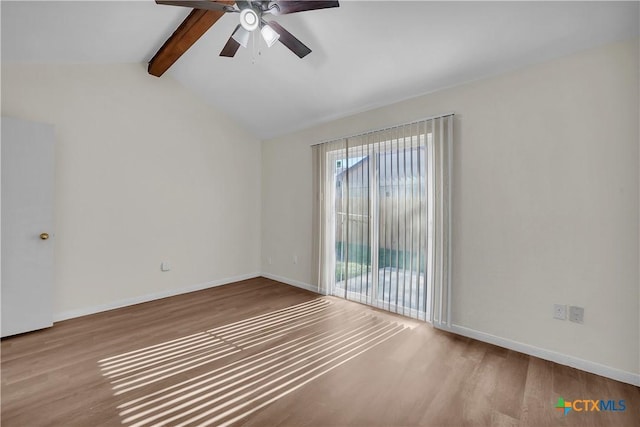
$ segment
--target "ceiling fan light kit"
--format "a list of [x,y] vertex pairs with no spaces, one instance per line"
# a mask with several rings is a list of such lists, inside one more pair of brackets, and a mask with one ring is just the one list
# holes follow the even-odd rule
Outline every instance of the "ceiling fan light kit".
[[239,13],[239,24],[236,28],[220,53],[220,56],[233,57],[240,46],[246,48],[252,33],[259,28],[261,35],[269,48],[278,41],[302,59],[311,52],[309,48],[275,21],[267,21],[263,18],[267,15],[276,16],[306,11],[339,7],[339,1],[291,0],[253,0],[235,1],[235,7],[232,1],[194,0],[156,0],[156,4],[188,7],[194,9],[174,34],[162,47],[149,63],[150,73],[160,76],[190,47],[200,34],[177,54],[173,54],[174,58],[169,59],[168,65],[158,65],[153,62],[159,61],[166,46],[176,43],[176,34],[184,27],[189,28],[193,13],[197,11],[211,15],[210,24],[202,29],[204,31],[215,23],[223,15],[229,13]]
[[250,37],[251,36],[251,32],[247,30],[242,26],[238,25],[234,31],[231,37],[242,46],[242,47],[247,48]]
[[280,36],[273,28],[266,23],[265,22],[262,26],[261,31],[262,36],[268,47],[270,47],[274,44],[279,40]]
[[259,25],[259,18],[257,13],[251,7],[240,10],[240,25],[247,31],[251,32],[257,29]]

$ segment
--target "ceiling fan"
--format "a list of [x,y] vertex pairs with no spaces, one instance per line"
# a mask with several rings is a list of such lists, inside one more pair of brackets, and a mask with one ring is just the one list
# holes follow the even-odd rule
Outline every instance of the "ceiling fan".
[[212,11],[220,14],[233,13],[239,13],[239,23],[235,29],[220,53],[220,56],[233,57],[236,53],[240,46],[247,47],[251,35],[254,31],[259,29],[261,34],[267,45],[271,47],[275,42],[279,41],[299,57],[303,58],[311,52],[309,48],[275,21],[268,21],[264,18],[269,15],[275,16],[320,9],[339,7],[339,1],[320,1],[306,0],[300,1],[278,0],[274,1],[264,0],[235,1],[235,7],[232,1],[219,2],[210,0],[195,0],[191,1],[175,0],[156,0],[156,4],[188,7],[203,11]]

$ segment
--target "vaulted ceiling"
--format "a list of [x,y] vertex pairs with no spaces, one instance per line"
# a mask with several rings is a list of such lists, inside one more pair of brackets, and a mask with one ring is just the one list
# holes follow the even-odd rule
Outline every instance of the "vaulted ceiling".
[[[279,42],[269,49],[259,37],[254,48],[240,49],[234,59],[217,56],[237,24],[238,14],[226,14],[190,48],[166,73],[219,109],[235,119],[259,138],[265,139],[357,112],[608,43],[639,36],[639,2],[456,2],[342,1],[338,8],[280,16],[276,20],[313,50],[311,54],[301,60]],[[191,10],[187,8],[157,5],[153,0],[139,1],[29,1],[1,3],[2,61],[38,63],[147,63]]]

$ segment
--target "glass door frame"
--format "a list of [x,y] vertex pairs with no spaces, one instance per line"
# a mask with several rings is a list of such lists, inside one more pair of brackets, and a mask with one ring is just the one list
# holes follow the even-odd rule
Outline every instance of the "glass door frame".
[[[337,287],[336,270],[337,255],[336,248],[336,236],[339,219],[337,213],[335,192],[330,203],[331,223],[332,231],[328,243],[333,250],[334,255],[330,257],[330,271],[334,272],[331,277],[328,293],[353,301],[363,303],[381,309],[431,322],[433,295],[433,284],[429,272],[433,266],[433,187],[433,142],[432,133],[425,129],[424,133],[407,137],[412,141],[410,149],[417,148],[423,158],[419,160],[425,165],[424,182],[419,183],[420,188],[424,187],[425,212],[420,214],[426,222],[425,246],[423,250],[422,261],[424,265],[424,273],[418,268],[417,280],[422,276],[424,281],[425,302],[424,311],[420,310],[420,302],[414,310],[409,300],[409,307],[389,301],[378,300],[379,286],[380,228],[380,203],[379,190],[381,180],[379,154],[392,152],[395,144],[399,144],[402,138],[405,145],[407,138],[398,136],[389,140],[358,146],[362,151],[362,156],[352,156],[362,159],[368,157],[369,164],[368,173],[369,203],[368,210],[368,227],[369,261],[366,265],[372,267],[364,274],[371,275],[370,292],[362,293],[348,290],[349,284],[349,237],[343,222],[349,220],[349,189],[343,190],[341,195],[346,212],[341,221],[342,242],[346,242],[346,258],[343,254],[345,276],[344,289]],[[336,189],[337,164],[339,160],[346,161],[345,172],[351,166],[349,160],[352,148],[348,147],[327,152],[327,175],[332,177],[332,187]]]

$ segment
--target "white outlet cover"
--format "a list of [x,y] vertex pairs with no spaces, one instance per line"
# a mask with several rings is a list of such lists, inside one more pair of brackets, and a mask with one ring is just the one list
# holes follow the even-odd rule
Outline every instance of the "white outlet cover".
[[574,306],[570,306],[569,311],[569,319],[571,322],[580,323],[582,324],[584,320],[584,308],[582,307]]
[[553,309],[553,318],[555,319],[562,320],[566,320],[566,305],[558,304],[554,304]]
[[161,271],[170,271],[170,266],[168,262],[162,262],[161,265]]

